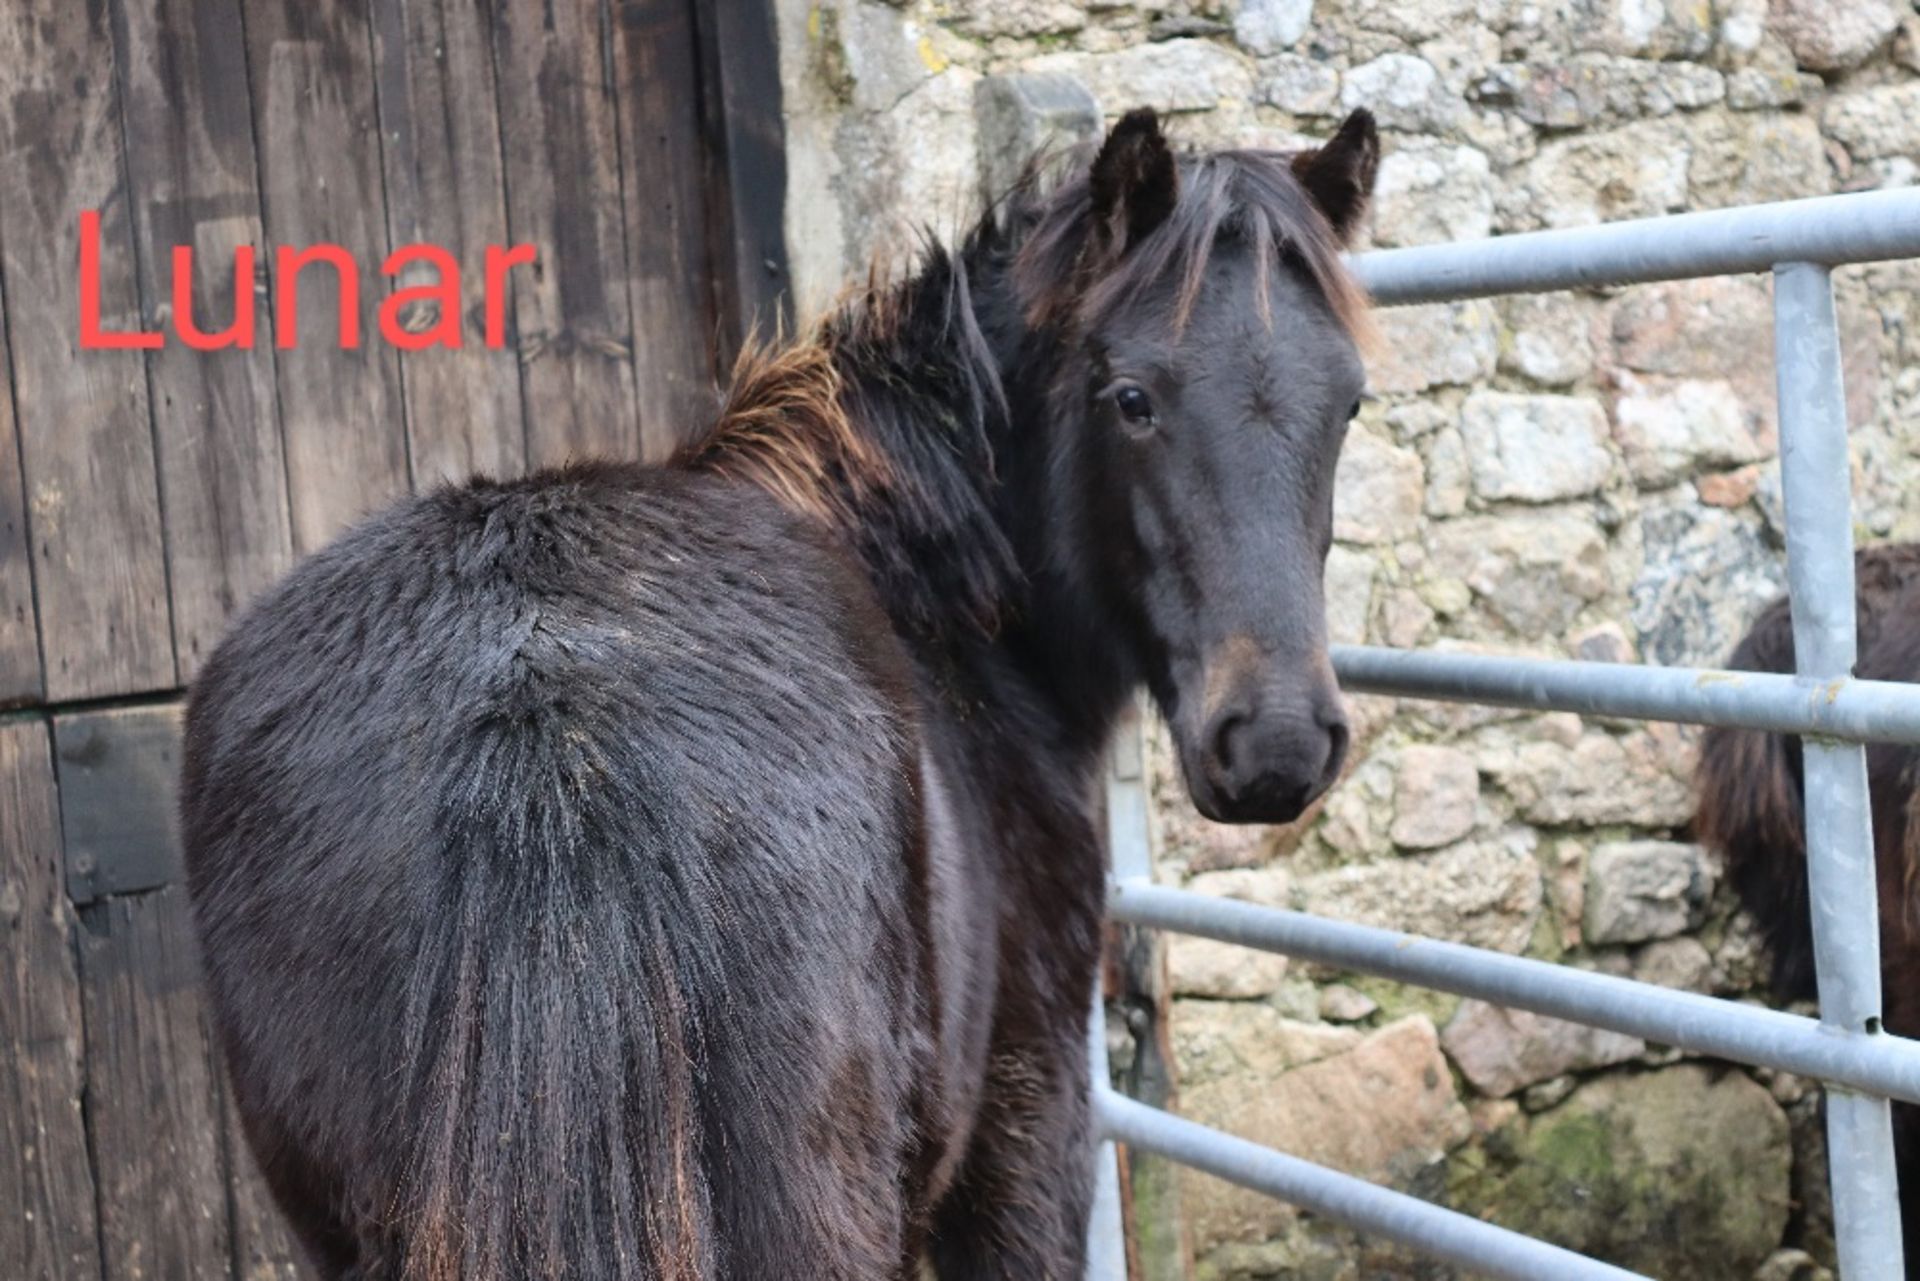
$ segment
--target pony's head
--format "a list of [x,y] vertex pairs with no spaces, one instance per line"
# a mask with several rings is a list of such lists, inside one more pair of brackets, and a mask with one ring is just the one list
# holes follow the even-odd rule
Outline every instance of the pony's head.
[[1365,303],[1339,258],[1371,192],[1380,148],[1372,116],[1357,110],[1324,147],[1294,155],[1237,150],[1176,157],[1151,112],[1138,111],[1117,123],[1083,174],[1055,193],[1023,240],[1016,274],[1028,323],[1050,338],[1047,572],[1062,576],[1119,634],[1172,726],[1190,793],[1202,814],[1226,821],[1290,821],[1337,778],[1348,744],[1347,721],[1328,658],[1322,574],[1331,538],[1335,462],[1366,382],[1356,343]]

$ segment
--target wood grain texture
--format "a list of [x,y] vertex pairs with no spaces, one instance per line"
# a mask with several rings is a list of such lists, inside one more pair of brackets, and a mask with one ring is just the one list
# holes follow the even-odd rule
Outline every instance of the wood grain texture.
[[0,6],[0,185],[0,273],[10,319],[9,338],[48,695],[54,701],[171,687],[175,671],[146,375],[141,351],[80,350],[79,217],[83,210],[99,210],[101,250],[99,293],[102,324],[108,332],[141,327],[128,222],[113,49],[105,7],[58,0],[19,0]]
[[[459,261],[464,343],[457,351],[438,346],[407,354],[401,361],[415,486],[484,475],[504,479],[525,470],[526,448],[518,359],[512,345],[492,350],[484,345],[487,246],[507,244],[507,226],[489,12],[485,0],[373,0],[372,16],[389,228],[393,244],[427,243],[443,249]],[[399,315],[404,328],[428,329],[441,319],[437,307],[422,301]],[[402,288],[439,284],[439,273],[429,266],[411,265],[395,282]]]
[[[614,56],[628,252],[628,281],[633,322],[635,376],[644,456],[664,459],[687,435],[709,423],[715,410],[724,324],[716,311],[708,239],[711,217],[704,155],[695,14],[691,0],[612,0]],[[727,336],[730,356],[739,334]]]
[[[142,307],[149,316],[173,313],[174,245],[193,248],[192,317],[201,332],[219,332],[233,320],[239,289],[255,297],[255,347],[202,353],[173,340],[150,358],[153,419],[165,505],[175,647],[182,681],[191,679],[236,611],[290,566],[292,535],[274,375],[270,316],[258,286],[266,277],[244,45],[233,36],[240,28],[239,0],[114,0]],[[235,248],[255,245],[257,271],[235,280]]]
[[[298,275],[297,346],[275,350],[295,551],[302,554],[321,546],[346,524],[408,492],[409,479],[398,356],[378,335],[377,308],[385,289],[377,272],[389,253],[366,0],[249,0],[244,17],[266,232],[274,246],[341,245],[358,259],[362,276],[359,300],[361,345],[349,351],[339,346],[339,274],[324,264],[311,265]],[[274,300],[290,285],[270,270]]]
[[696,4],[701,53],[705,143],[703,153],[708,191],[710,242],[723,358],[729,358],[747,331],[792,321],[785,233],[786,152],[774,0],[731,0],[723,4]]
[[64,890],[58,806],[46,723],[36,717],[0,722],[0,1187],[9,1190],[0,1220],[0,1276],[31,1281],[96,1281],[100,1276],[95,1197],[82,1110],[83,1062],[82,1010],[74,950],[73,919]]
[[104,1281],[196,1281],[229,1275],[232,1255],[219,1100],[184,886],[175,885],[149,893],[111,898],[81,911],[80,954],[86,1030],[89,1119],[97,1168]]
[[505,0],[497,6],[494,37],[511,235],[538,248],[538,263],[520,272],[514,299],[525,386],[529,465],[544,466],[585,457],[636,458],[643,452],[636,403],[615,110],[604,37],[604,13],[600,0]]
[[230,1095],[223,1089],[230,1191],[233,1221],[234,1281],[312,1281],[314,1275],[270,1193],[242,1133],[241,1124],[232,1107]]
[[38,635],[38,621],[33,597],[31,563],[17,424],[9,363],[4,285],[0,281],[0,706],[39,701],[44,693]]

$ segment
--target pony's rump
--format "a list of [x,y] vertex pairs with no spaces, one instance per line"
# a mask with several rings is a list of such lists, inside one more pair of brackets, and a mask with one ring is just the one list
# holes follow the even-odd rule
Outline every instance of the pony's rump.
[[[920,946],[912,931],[913,729],[891,633],[860,579],[809,527],[722,484],[673,473],[597,466],[441,492],[402,504],[308,561],[256,607],[204,670],[190,704],[183,809],[195,901],[242,1111],[255,1115],[268,1176],[285,1201],[337,1205],[353,1231],[309,1234],[316,1253],[356,1275],[438,1278],[771,1276],[823,1233],[848,1244],[848,1277],[882,1275],[898,1264],[902,1168],[927,1047],[917,1040]],[[837,1177],[823,1180],[778,1158],[798,1134]],[[836,1011],[832,1026],[794,1011]]]

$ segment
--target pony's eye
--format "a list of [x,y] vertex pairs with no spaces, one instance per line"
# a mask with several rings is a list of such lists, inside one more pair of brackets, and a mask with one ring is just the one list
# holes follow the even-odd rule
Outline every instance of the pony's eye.
[[1351,422],[1356,418],[1362,407],[1362,400],[1357,399],[1352,405],[1347,416],[1347,421]]
[[1145,424],[1154,421],[1153,407],[1147,394],[1137,386],[1128,385],[1121,388],[1115,393],[1115,403],[1124,417],[1131,422]]

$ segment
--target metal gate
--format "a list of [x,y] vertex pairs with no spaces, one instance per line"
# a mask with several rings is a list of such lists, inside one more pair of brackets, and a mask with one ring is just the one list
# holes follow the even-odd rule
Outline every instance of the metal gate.
[[[1119,761],[1109,788],[1113,851],[1108,905],[1112,919],[1245,945],[1599,1027],[1720,1058],[1789,1071],[1825,1082],[1835,1233],[1844,1281],[1900,1281],[1904,1274],[1888,1099],[1920,1103],[1920,1044],[1883,1032],[1874,861],[1864,742],[1920,743],[1920,687],[1853,679],[1856,635],[1849,454],[1831,268],[1920,255],[1920,190],[1854,194],[1360,255],[1351,264],[1377,304],[1386,306],[1771,271],[1788,570],[1798,674],[1792,676],[1334,646],[1333,664],[1348,691],[1651,720],[1745,727],[1804,736],[1807,851],[1820,1013],[1818,1020],[1470,947],[1153,885],[1138,762]],[[1126,1278],[1114,1142],[1162,1155],[1485,1275],[1518,1281],[1628,1279],[1636,1274],[1141,1105],[1108,1088],[1102,1007],[1097,992],[1092,1030],[1093,1098],[1102,1141],[1088,1275],[1100,1281]]]

